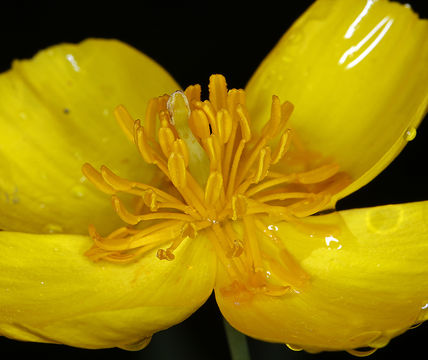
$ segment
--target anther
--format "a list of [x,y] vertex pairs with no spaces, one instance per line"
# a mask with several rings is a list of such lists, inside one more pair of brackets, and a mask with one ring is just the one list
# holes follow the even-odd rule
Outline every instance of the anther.
[[195,135],[201,139],[204,139],[210,136],[210,128],[207,116],[206,115],[201,109],[196,109],[194,110],[193,110],[189,118],[189,126],[192,131]]
[[247,200],[245,196],[239,194],[234,196],[233,196],[231,200],[232,210],[232,220],[236,220],[246,214],[247,210]]
[[260,151],[259,155],[255,174],[253,178],[253,183],[258,183],[265,178],[268,172],[270,164],[271,164],[271,157],[270,153],[271,153],[270,147],[265,147]]
[[152,98],[148,103],[146,110],[144,121],[145,126],[147,134],[147,136],[151,139],[155,139],[156,125],[156,120],[158,115],[159,109],[159,102],[160,104],[159,98]]
[[190,222],[192,223],[185,223],[182,228],[181,231],[181,238],[184,239],[188,237],[192,239],[195,239],[197,235],[197,229],[194,223]]
[[204,148],[206,152],[208,155],[210,162],[210,171],[221,170],[221,145],[218,138],[216,134],[212,134],[207,138],[203,141]]
[[294,105],[288,101],[285,101],[281,106],[281,121],[279,127],[278,132],[281,133],[286,129],[286,126],[291,115],[294,109]]
[[209,87],[209,99],[215,110],[218,111],[221,109],[226,108],[227,94],[227,86],[225,77],[221,75],[216,74],[210,76]]
[[128,138],[132,141],[134,141],[134,120],[132,117],[123,105],[120,105],[115,108],[113,113],[116,119],[122,130]]
[[170,153],[172,152],[173,144],[175,140],[175,137],[172,131],[169,127],[161,127],[159,130],[159,136],[158,134],[159,139],[159,143],[163,153],[166,157],[169,157]]
[[159,207],[158,204],[157,197],[155,192],[151,190],[148,190],[144,192],[143,197],[144,204],[148,207],[149,207],[152,212],[153,212],[157,211]]
[[193,108],[192,103],[195,101],[200,101],[201,90],[201,86],[198,84],[194,85],[191,85],[186,88],[184,92],[184,93],[188,100],[191,110],[193,110]]
[[107,194],[111,195],[116,193],[116,190],[105,181],[102,176],[93,166],[88,163],[85,163],[82,167],[82,171],[83,173],[89,180],[92,183],[101,191]]
[[110,169],[103,165],[100,170],[101,170],[101,175],[105,182],[118,191],[129,191],[132,187],[132,183],[128,181],[121,178],[112,172]]
[[150,164],[154,164],[156,162],[155,161],[152,155],[152,151],[148,143],[148,142],[144,129],[140,124],[138,120],[135,123],[134,136],[134,140],[140,153],[145,161]]
[[272,97],[271,114],[270,120],[266,123],[262,130],[261,135],[262,133],[262,137],[266,137],[266,139],[270,139],[274,137],[278,134],[278,130],[281,120],[281,104],[279,99],[277,96],[273,95]]
[[245,111],[243,106],[239,104],[236,110],[239,116],[239,122],[241,130],[242,139],[246,142],[249,142],[251,139],[251,131],[249,123],[247,114],[245,114]]
[[183,157],[179,154],[173,152],[168,159],[168,168],[170,179],[174,185],[177,189],[181,189],[187,185],[186,166]]
[[313,170],[298,174],[297,177],[300,183],[305,184],[311,184],[321,182],[328,179],[334,175],[339,171],[339,165],[335,163],[329,163],[329,164],[321,166]]
[[188,148],[185,142],[181,139],[176,139],[172,145],[172,151],[179,154],[183,157],[185,164],[186,168],[188,167],[189,163],[189,153]]
[[290,143],[291,134],[291,130],[288,129],[281,135],[279,143],[276,147],[274,152],[272,155],[272,164],[274,164],[278,163],[288,150],[290,146],[291,142]]
[[124,206],[120,200],[116,195],[112,195],[112,200],[113,206],[116,212],[122,220],[131,225],[134,225],[140,222],[140,220],[139,216],[130,213]]
[[156,256],[161,260],[164,260],[171,261],[175,259],[175,255],[168,249],[164,250],[165,249],[158,249]]
[[209,177],[206,185],[205,194],[205,201],[206,203],[211,205],[212,207],[217,202],[220,197],[221,193],[223,189],[223,178],[221,174],[216,171],[211,173]]
[[219,137],[223,143],[224,144],[226,144],[229,140],[232,130],[232,118],[229,112],[225,109],[221,109],[221,110],[217,112],[217,119],[216,117],[218,128],[218,133]]

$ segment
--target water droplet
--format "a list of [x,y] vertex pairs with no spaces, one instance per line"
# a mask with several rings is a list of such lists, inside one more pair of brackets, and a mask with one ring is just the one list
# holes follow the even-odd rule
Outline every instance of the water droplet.
[[417,322],[419,323],[424,321],[428,319],[428,302],[425,303],[425,304],[421,306],[421,311],[418,317]]
[[293,61],[293,58],[291,56],[285,55],[281,57],[281,60],[285,63],[289,63]]
[[80,153],[80,152],[75,151],[73,154],[73,155],[77,160],[82,161],[83,159],[81,154]]
[[289,34],[289,38],[288,38],[291,43],[298,43],[302,41],[303,35],[301,30],[293,30],[291,34]]
[[303,348],[297,345],[291,344],[285,344],[290,350],[298,352],[298,351],[302,351],[303,349]]
[[411,141],[416,137],[417,133],[417,132],[416,128],[412,127],[408,129],[407,130],[404,135],[405,140],[407,141]]
[[389,342],[391,339],[391,338],[385,335],[381,335],[375,339],[368,344],[370,347],[377,348],[382,348],[386,346]]
[[339,241],[338,239],[331,235],[327,236],[326,235],[325,240],[326,244],[329,249],[334,249],[338,250],[342,248],[342,246]]
[[74,70],[74,71],[79,72],[80,70],[80,68],[77,62],[72,54],[68,54],[67,53],[66,58],[72,66]]
[[45,285],[45,282],[43,281],[40,282],[41,285]]
[[381,336],[382,338],[382,332],[380,331],[367,331],[353,337],[349,340],[353,347],[357,348],[361,347],[372,346],[371,344],[375,341],[377,341]]
[[51,223],[44,226],[43,231],[46,233],[54,234],[55,233],[62,233],[63,231],[63,227],[57,224],[53,224]]
[[86,192],[86,188],[84,186],[80,185],[77,185],[73,187],[71,191],[72,191],[73,196],[77,198],[82,198],[84,197]]
[[132,351],[136,351],[140,350],[144,348],[150,343],[151,339],[151,337],[146,337],[141,340],[134,343],[120,346],[118,346],[122,349]]
[[397,230],[401,224],[403,217],[403,208],[397,205],[392,206],[376,207],[368,210],[366,217],[366,221],[368,229],[375,233],[380,234],[386,234],[391,233]]

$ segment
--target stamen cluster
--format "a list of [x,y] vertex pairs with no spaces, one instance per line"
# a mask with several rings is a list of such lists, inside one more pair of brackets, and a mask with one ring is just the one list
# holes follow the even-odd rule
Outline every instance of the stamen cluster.
[[[88,164],[82,166],[85,176],[102,191],[111,195],[114,209],[122,220],[128,224],[104,238],[91,225],[89,231],[95,245],[86,253],[91,259],[118,262],[133,261],[157,248],[157,257],[162,260],[173,260],[175,251],[185,239],[195,239],[202,232],[211,242],[218,257],[231,277],[231,286],[222,290],[232,294],[261,292],[272,295],[282,295],[305,284],[309,277],[286,249],[284,242],[265,221],[266,216],[299,225],[301,219],[326,208],[331,200],[331,195],[344,186],[337,164],[330,162],[299,172],[287,172],[281,162],[292,145],[292,133],[287,124],[294,107],[289,101],[282,104],[277,96],[272,97],[271,115],[259,135],[253,134],[245,100],[245,90],[228,90],[224,76],[212,75],[209,84],[209,100],[200,101],[201,89],[199,85],[190,86],[186,90],[152,99],[149,103],[144,121],[134,120],[122,105],[115,110],[115,116],[126,135],[134,142],[145,162],[156,165],[162,175],[157,181],[157,186],[123,179],[104,166],[98,171]],[[138,201],[134,212],[129,211],[119,197],[119,192],[136,196]]]

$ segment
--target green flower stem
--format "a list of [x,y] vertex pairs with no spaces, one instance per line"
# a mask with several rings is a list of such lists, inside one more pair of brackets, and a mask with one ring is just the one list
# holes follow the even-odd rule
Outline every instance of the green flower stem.
[[245,335],[236,330],[224,319],[223,320],[224,326],[227,339],[229,347],[230,354],[232,360],[250,360],[250,355],[247,340]]

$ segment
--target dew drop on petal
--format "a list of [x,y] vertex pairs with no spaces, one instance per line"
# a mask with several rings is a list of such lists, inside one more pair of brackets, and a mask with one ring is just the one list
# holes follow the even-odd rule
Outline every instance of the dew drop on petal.
[[151,339],[151,337],[146,337],[141,340],[134,343],[120,346],[120,348],[125,350],[132,351],[138,351],[144,348],[150,343]]
[[391,206],[377,207],[368,210],[366,217],[366,221],[368,229],[374,233],[386,235],[384,234],[392,233],[398,229],[403,219],[403,208],[397,205],[393,206],[389,205]]
[[63,228],[60,225],[56,224],[49,223],[43,227],[43,231],[46,233],[52,234],[57,233],[61,233],[63,232]]
[[289,349],[297,352],[298,351],[302,351],[303,349],[302,347],[292,344],[285,344]]
[[71,190],[73,196],[77,198],[83,198],[85,196],[86,188],[84,186],[80,185],[75,185]]
[[342,248],[342,246],[340,243],[339,239],[335,238],[335,237],[331,235],[325,237],[325,241],[328,248],[329,249],[334,249],[338,250]]
[[404,135],[404,137],[406,141],[410,141],[414,140],[417,134],[417,132],[416,128],[412,127],[407,129]]
[[427,302],[421,307],[421,311],[418,318],[418,322],[422,322],[423,321],[428,320],[428,302]]

